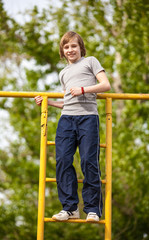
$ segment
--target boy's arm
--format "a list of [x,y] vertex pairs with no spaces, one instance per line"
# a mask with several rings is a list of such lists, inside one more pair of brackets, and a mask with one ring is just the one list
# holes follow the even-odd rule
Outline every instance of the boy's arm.
[[[96,76],[96,77],[99,82],[98,84],[90,86],[84,87],[84,93],[99,93],[109,91],[111,88],[109,81],[104,71],[99,72]],[[77,96],[82,94],[82,91],[80,87],[72,87],[70,90],[70,91],[72,95],[73,96]]]
[[[63,101],[56,101],[48,100],[48,105],[51,106],[59,108],[61,108],[62,110],[64,103]],[[38,97],[35,97],[35,101],[38,106],[41,106],[41,104],[43,100],[44,99],[40,96],[36,96]]]
[[62,109],[64,104],[64,101],[54,101],[48,100],[48,105],[51,106],[55,107],[60,108]]
[[111,88],[109,81],[104,71],[99,72],[96,76],[96,77],[99,82],[98,84],[92,86],[84,87],[84,92],[89,93],[99,93],[109,91]]

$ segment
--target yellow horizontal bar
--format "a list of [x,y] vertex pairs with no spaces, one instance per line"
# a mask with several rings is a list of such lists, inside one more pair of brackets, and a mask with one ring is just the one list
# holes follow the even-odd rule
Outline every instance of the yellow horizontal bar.
[[[47,145],[55,145],[55,142],[53,141],[47,141]],[[105,148],[106,148],[106,144],[100,144],[100,147]]]
[[49,92],[10,92],[0,91],[0,97],[16,97],[29,98],[33,98],[39,95],[42,96],[47,96],[49,98],[63,98],[64,96],[64,94],[63,93]]
[[99,93],[101,94],[97,94],[97,99],[105,99],[107,98],[118,99],[121,100],[119,99],[133,100],[131,99],[139,100],[143,99],[145,100],[149,100],[149,94],[145,94],[139,93],[141,94],[124,93],[121,94],[117,93]]
[[[30,98],[34,98],[34,97],[39,95],[42,96],[47,96],[49,98],[63,98],[64,96],[64,94],[63,93],[53,92],[16,92],[0,91],[0,97],[17,97]],[[98,93],[97,95],[97,99],[104,99],[108,98],[117,99],[129,99],[127,100],[136,99],[144,99],[149,100],[149,94],[145,94],[139,93],[140,94],[124,93],[120,93],[122,94],[116,93]]]
[[[56,178],[46,178],[46,182],[56,182]],[[83,180],[82,179],[78,179],[78,183],[83,183]],[[105,181],[104,179],[100,181],[104,184],[106,184],[106,180]]]
[[95,221],[91,222],[88,222],[84,219],[71,219],[63,221],[58,221],[54,220],[51,218],[44,218],[44,222],[60,222],[75,223],[88,223],[101,224],[105,224],[105,220],[101,220],[96,222]]

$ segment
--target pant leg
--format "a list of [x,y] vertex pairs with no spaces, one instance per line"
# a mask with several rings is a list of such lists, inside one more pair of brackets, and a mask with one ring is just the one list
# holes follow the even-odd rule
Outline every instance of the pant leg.
[[84,202],[84,212],[88,213],[91,212],[96,212],[99,217],[101,217],[102,213],[102,206],[103,208],[102,200],[101,183],[100,178],[99,157],[99,153],[100,149],[99,144],[99,117],[95,115],[87,115],[89,116],[84,116],[80,122],[79,123],[79,148],[81,160],[81,165],[82,171],[84,175],[83,187],[82,194]]
[[59,199],[62,205],[64,210],[71,211],[73,211],[77,209],[77,205],[79,201],[78,198],[77,190],[78,186],[76,174],[75,170],[73,166],[73,156],[76,150],[77,144],[75,131],[73,130],[73,126],[71,117],[69,116],[62,115],[59,121],[56,136],[56,172],[57,184]]

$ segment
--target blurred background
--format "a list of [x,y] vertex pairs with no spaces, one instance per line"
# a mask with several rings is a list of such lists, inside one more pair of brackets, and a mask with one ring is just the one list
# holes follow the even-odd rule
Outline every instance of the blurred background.
[[[149,93],[149,2],[145,0],[82,0],[78,1],[70,0],[59,0],[55,1],[45,0],[0,0],[0,91],[42,91],[59,92],[63,91],[59,82],[58,73],[67,64],[59,59],[59,42],[62,35],[67,31],[72,30],[78,32],[84,40],[87,51],[87,56],[95,56],[100,62],[104,68],[112,86],[111,93]],[[35,103],[34,99],[10,98],[0,98],[0,240],[18,240],[22,239],[31,240],[36,239],[37,221],[40,139],[40,108]],[[137,100],[113,100],[113,161],[112,224],[112,240],[149,240],[149,133],[149,101]],[[66,240],[104,240],[104,226],[89,224],[45,223],[45,239],[55,240],[59,239]],[[46,183],[46,203],[45,216],[50,217],[62,209],[59,202],[55,183]],[[48,107],[48,140],[55,141],[56,126],[60,116],[60,110]],[[49,146],[47,154],[47,177],[55,177],[55,146]],[[98,107],[100,119],[100,129],[101,143],[105,143],[105,100],[98,100]],[[78,178],[83,178],[80,168],[79,153],[77,149],[74,160]],[[100,162],[103,180],[105,173],[105,150],[101,148]],[[79,206],[82,218],[86,217],[82,210],[83,204],[81,193],[82,186],[80,183],[78,191],[80,198]]]

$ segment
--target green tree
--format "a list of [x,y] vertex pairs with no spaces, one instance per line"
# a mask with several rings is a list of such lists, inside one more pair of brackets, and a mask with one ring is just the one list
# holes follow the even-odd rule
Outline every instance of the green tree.
[[[0,90],[27,91],[59,91],[58,73],[65,64],[59,60],[58,50],[59,40],[65,31],[72,29],[80,33],[84,40],[88,55],[93,55],[98,58],[105,69],[112,85],[112,92],[148,93],[149,89],[148,61],[149,62],[148,48],[149,32],[149,3],[144,0],[138,0],[132,1],[128,0],[122,1],[117,0],[101,1],[82,0],[78,1],[68,0],[61,0],[59,7],[52,6],[40,13],[36,7],[28,13],[30,19],[22,25],[18,23],[7,14],[3,7],[2,1],[0,1],[0,10],[1,14],[0,21],[0,60],[1,64],[0,81]],[[149,103],[145,101],[113,101],[113,240],[126,239],[149,239],[148,224],[149,220],[148,213],[148,186],[149,182],[148,171],[148,161],[149,151],[148,146],[149,124],[148,119]],[[36,235],[38,184],[39,156],[40,132],[40,109],[35,104],[33,99],[21,99],[1,99],[0,106],[9,112],[10,122],[18,136],[18,140],[11,142],[9,149],[0,149],[0,162],[1,166],[0,175],[0,188],[5,197],[0,206],[0,239],[17,239],[24,238],[28,240],[35,239]],[[88,225],[77,225],[45,223],[45,239],[93,239],[104,239],[104,230],[102,226]],[[46,217],[50,216],[61,208],[58,198],[55,184],[49,184],[46,189]],[[49,140],[54,140],[57,122],[60,115],[60,110],[49,107],[49,115],[48,132]],[[51,146],[47,156],[47,176],[55,177],[55,149]],[[99,103],[99,110],[101,122],[101,142],[105,142],[105,105],[103,99]],[[102,149],[101,158],[102,178],[104,178],[104,152]],[[75,160],[78,176],[82,176],[78,163],[78,151]],[[81,199],[81,185],[79,191]],[[80,216],[85,217],[82,211]],[[82,201],[79,208],[82,209]]]

